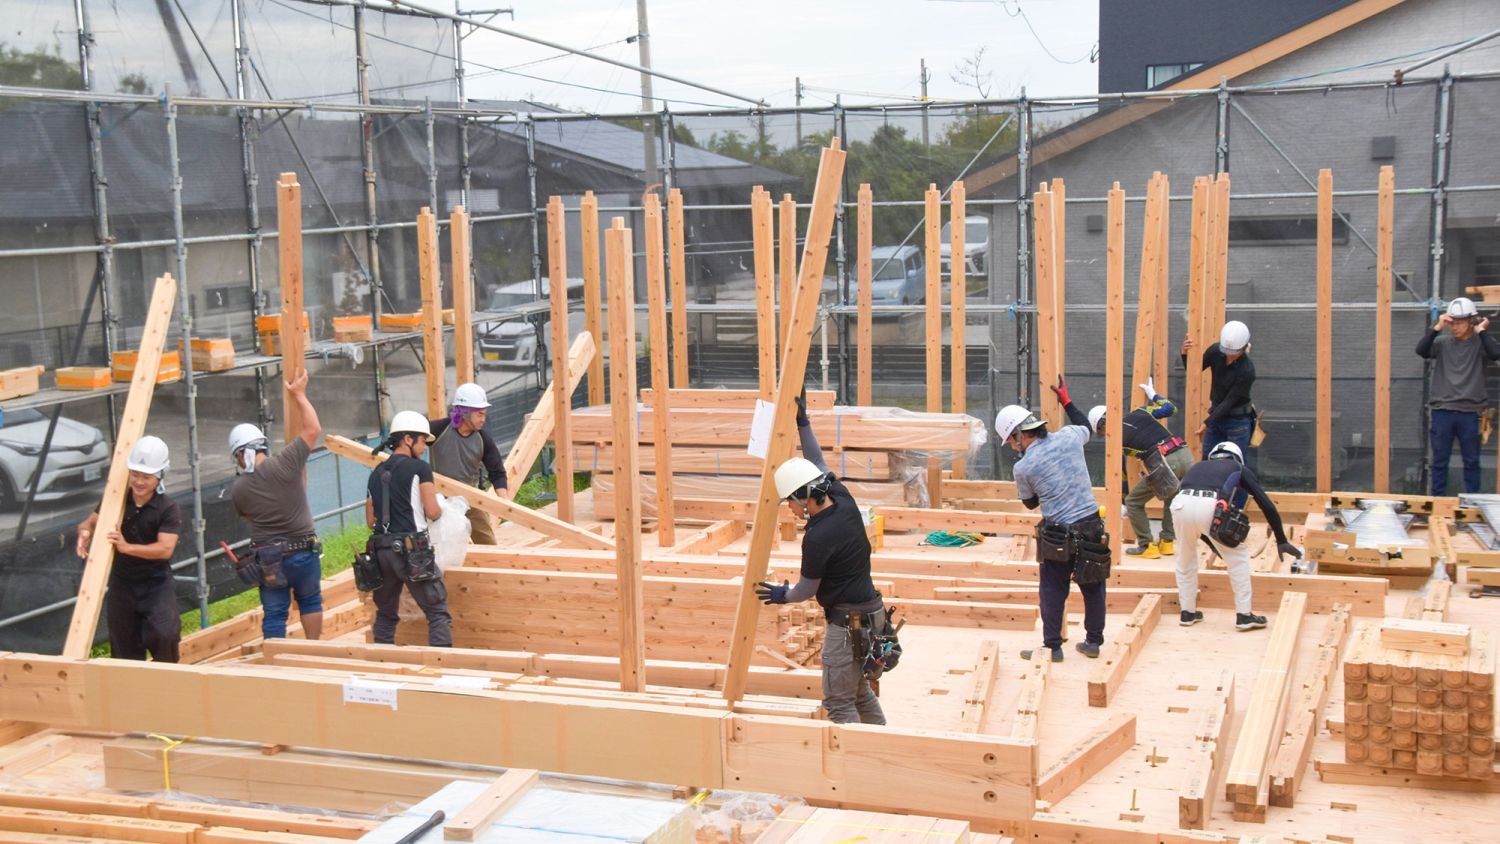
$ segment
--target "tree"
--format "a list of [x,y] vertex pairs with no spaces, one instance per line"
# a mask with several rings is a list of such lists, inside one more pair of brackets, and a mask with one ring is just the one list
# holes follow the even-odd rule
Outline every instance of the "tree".
[[23,52],[19,48],[0,43],[0,84],[22,87],[37,87],[59,89],[81,89],[83,85],[81,72],[75,63],[65,60],[56,46],[50,53],[41,48]]
[[994,74],[985,68],[985,54],[988,48],[982,45],[976,48],[973,54],[960,60],[950,74],[950,80],[966,88],[973,88],[981,99],[989,99]]

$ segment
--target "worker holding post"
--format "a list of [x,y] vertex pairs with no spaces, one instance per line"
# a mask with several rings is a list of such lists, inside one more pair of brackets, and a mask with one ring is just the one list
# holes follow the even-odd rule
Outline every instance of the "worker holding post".
[[795,586],[765,582],[758,584],[757,595],[767,604],[795,603],[816,597],[828,623],[822,649],[823,705],[831,722],[885,725],[883,710],[869,680],[896,666],[901,650],[871,575],[871,547],[859,507],[846,486],[829,470],[806,415],[805,398],[798,398],[797,425],[804,457],[794,457],[779,465],[774,476],[778,497],[787,501],[795,516],[806,519],[799,581]]
[[[1028,509],[1041,509],[1042,521],[1037,528],[1037,550],[1039,562],[1039,600],[1043,626],[1043,644],[1053,662],[1063,662],[1062,629],[1071,580],[1077,582],[1084,601],[1086,641],[1078,643],[1075,648],[1089,658],[1097,658],[1102,645],[1106,611],[1106,581],[1109,575],[1111,558],[1109,539],[1095,499],[1083,448],[1090,438],[1089,419],[1071,403],[1064,378],[1060,377],[1058,386],[1052,387],[1072,423],[1050,433],[1042,420],[1020,404],[1007,406],[997,414],[995,425],[998,436],[1020,456],[1013,470],[1019,496]],[[1031,659],[1034,652],[1029,649],[1021,651],[1022,659]]]
[[1447,495],[1448,468],[1454,439],[1458,440],[1463,464],[1464,488],[1467,493],[1479,493],[1481,483],[1480,457],[1481,447],[1480,415],[1489,405],[1486,384],[1486,364],[1500,359],[1500,344],[1486,332],[1489,320],[1480,316],[1472,300],[1461,296],[1454,300],[1418,343],[1415,353],[1434,362],[1428,390],[1428,405],[1431,415],[1430,439],[1431,453],[1431,496]]
[[250,526],[251,546],[244,559],[236,565],[236,572],[246,584],[257,586],[263,609],[262,634],[265,639],[285,638],[291,602],[295,596],[304,635],[308,640],[320,639],[323,606],[321,590],[321,547],[316,532],[307,493],[305,472],[308,458],[321,432],[318,417],[306,394],[309,377],[305,369],[284,386],[300,411],[300,431],[280,452],[272,456],[265,433],[253,423],[238,424],[229,434],[228,447],[238,473],[229,493],[235,509]]
[[[1256,411],[1251,401],[1250,392],[1256,376],[1254,365],[1249,357],[1250,335],[1248,327],[1241,321],[1229,321],[1222,326],[1219,342],[1208,347],[1202,353],[1199,370],[1211,370],[1210,405],[1207,416],[1195,433],[1201,440],[1202,454],[1207,455],[1221,442],[1233,442],[1243,455],[1249,452],[1256,419]],[[1190,336],[1185,337],[1181,349],[1182,363],[1186,368],[1188,354],[1196,346]]]
[[1176,577],[1179,593],[1181,626],[1191,626],[1203,620],[1203,613],[1197,609],[1199,559],[1196,540],[1202,536],[1225,561],[1236,607],[1236,629],[1243,631],[1266,627],[1266,617],[1252,613],[1252,580],[1248,550],[1243,543],[1250,527],[1241,509],[1246,495],[1253,497],[1269,524],[1276,540],[1279,560],[1287,554],[1300,559],[1303,552],[1287,540],[1279,513],[1252,470],[1245,465],[1242,450],[1231,441],[1216,445],[1206,459],[1192,466],[1182,477],[1179,491],[1171,506],[1176,525],[1188,539],[1177,546]]
[[[508,487],[504,457],[490,435],[484,428],[490,404],[485,390],[476,383],[464,383],[456,389],[449,417],[429,421],[431,433],[435,440],[430,447],[432,469],[436,473],[482,490],[491,489],[504,490]],[[471,507],[466,512],[472,528],[471,539],[472,544],[496,545],[495,518],[479,508]]]
[[[105,536],[115,549],[108,585],[105,614],[113,658],[163,662],[178,663],[181,626],[174,579],[170,563],[181,531],[181,516],[177,503],[166,495],[163,480],[169,465],[168,448],[160,438],[148,435],[139,439],[127,457],[129,478],[121,524]],[[77,554],[86,560],[91,539],[98,523],[98,508],[78,527]]]
[[429,646],[452,647],[451,618],[447,605],[447,593],[427,531],[428,523],[442,514],[434,483],[432,467],[421,458],[433,440],[427,418],[415,411],[401,411],[392,418],[388,438],[372,450],[375,454],[388,450],[391,456],[373,470],[367,485],[366,520],[373,533],[366,548],[379,570],[379,585],[371,591],[377,609],[373,629],[373,641],[378,644],[393,644],[399,617],[399,601],[404,586],[427,618]]
[[[1146,404],[1131,411],[1122,419],[1122,447],[1126,457],[1140,460],[1145,470],[1128,490],[1122,504],[1136,541],[1136,546],[1125,551],[1129,555],[1153,560],[1174,554],[1175,531],[1170,506],[1177,489],[1179,479],[1193,464],[1193,456],[1182,439],[1172,434],[1161,421],[1177,413],[1175,405],[1155,391],[1154,380],[1148,377],[1147,382],[1139,385],[1148,400]],[[1153,498],[1161,499],[1164,507],[1159,540],[1153,542],[1146,504]],[[1090,409],[1087,420],[1093,433],[1102,439],[1106,433],[1106,406],[1100,405]]]

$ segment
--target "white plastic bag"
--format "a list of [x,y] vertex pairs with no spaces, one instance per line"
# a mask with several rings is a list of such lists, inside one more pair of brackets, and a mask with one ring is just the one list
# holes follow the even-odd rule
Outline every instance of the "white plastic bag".
[[439,495],[440,517],[429,522],[428,531],[433,548],[436,564],[444,572],[449,566],[461,566],[470,541],[472,527],[466,515],[469,508],[468,502],[461,496],[446,497]]

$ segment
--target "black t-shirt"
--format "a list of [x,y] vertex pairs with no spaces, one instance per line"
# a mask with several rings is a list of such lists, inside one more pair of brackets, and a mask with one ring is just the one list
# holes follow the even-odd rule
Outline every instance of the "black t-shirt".
[[[425,515],[421,511],[420,484],[433,482],[433,469],[424,461],[403,455],[392,455],[386,462],[372,471],[367,484],[367,495],[373,506],[376,533],[415,533],[425,530],[427,526]],[[383,525],[382,513],[383,495],[381,476],[386,471],[390,472],[389,488],[391,495],[388,526]]]
[[[155,493],[143,506],[137,506],[131,493],[127,491],[120,531],[125,541],[132,544],[147,545],[157,542],[161,534],[181,535],[181,517],[177,503],[165,494]],[[116,552],[110,578],[129,581],[140,581],[157,579],[170,573],[170,559],[148,559]]]
[[801,577],[821,580],[815,598],[826,609],[839,604],[861,604],[875,600],[878,596],[871,578],[871,547],[858,506],[847,488],[840,481],[832,480],[829,489],[830,507],[811,517],[806,526],[802,548]]

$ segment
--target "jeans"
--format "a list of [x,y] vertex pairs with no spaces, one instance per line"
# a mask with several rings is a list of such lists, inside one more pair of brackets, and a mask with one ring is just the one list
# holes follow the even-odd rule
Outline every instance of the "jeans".
[[[1138,545],[1145,546],[1152,541],[1150,522],[1146,512],[1146,504],[1155,496],[1146,478],[1140,478],[1135,483],[1124,500],[1124,509]],[[1194,463],[1190,450],[1184,447],[1170,452],[1164,460],[1179,480]],[[1172,498],[1163,501],[1163,515],[1159,537],[1162,542],[1173,542],[1176,537],[1171,509]]]
[[111,577],[106,598],[106,619],[111,645],[111,656],[118,659],[145,660],[149,654],[152,660],[165,663],[178,663],[181,625],[176,598],[175,582],[168,570],[158,576],[140,581]]
[[[856,663],[848,627],[828,623],[822,651],[823,681],[823,704],[830,721],[837,723],[860,723],[878,725],[887,724],[880,703],[863,674],[863,659]],[[869,630],[881,630],[886,624],[886,615],[884,609],[867,615],[863,627]]]
[[405,567],[403,558],[390,549],[377,549],[376,556],[383,578],[383,585],[371,594],[377,610],[372,629],[373,641],[378,644],[394,644],[396,630],[399,620],[400,597],[403,587],[409,590],[415,602],[423,612],[428,625],[428,645],[435,647],[452,647],[451,618],[447,604],[447,593],[442,577],[420,582],[408,583],[402,579]]
[[1480,493],[1481,480],[1480,461],[1481,442],[1478,413],[1433,409],[1431,415],[1430,443],[1432,452],[1431,475],[1431,496],[1447,495],[1448,472],[1453,440],[1458,439],[1462,458],[1465,491],[1469,493]]
[[[1196,611],[1199,573],[1198,538],[1208,536],[1217,503],[1216,497],[1189,496],[1179,494],[1174,500],[1171,508],[1178,526],[1187,539],[1176,546],[1176,578],[1181,609],[1188,612]],[[1234,548],[1224,547],[1210,540],[1212,546],[1224,559],[1235,601],[1236,613],[1247,614],[1252,611],[1252,581],[1248,548],[1243,544]]]
[[323,606],[320,586],[321,576],[321,557],[316,551],[309,549],[285,557],[282,561],[283,574],[289,584],[287,588],[273,590],[261,585],[259,592],[263,608],[262,634],[265,639],[284,638],[292,599],[295,593],[299,614],[306,615],[322,612]]
[[1232,442],[1239,447],[1247,465],[1253,466],[1250,441],[1254,427],[1254,417],[1248,416],[1232,417],[1217,421],[1209,421],[1203,440],[1201,458],[1206,459],[1213,448],[1221,442]]

